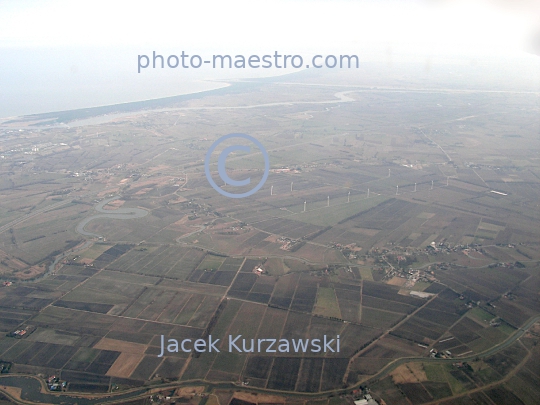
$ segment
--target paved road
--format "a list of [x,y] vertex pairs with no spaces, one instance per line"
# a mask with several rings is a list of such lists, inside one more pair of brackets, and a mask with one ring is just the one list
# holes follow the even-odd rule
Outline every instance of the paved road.
[[[29,404],[39,402],[43,402],[55,404],[66,403],[76,403],[88,405],[111,403],[123,403],[116,401],[134,400],[148,395],[148,389],[140,388],[132,389],[117,396],[110,394],[104,397],[95,394],[82,400],[74,395],[61,395],[50,393],[40,393],[42,384],[36,377],[24,376],[5,375],[0,377],[0,391],[5,392],[1,389],[5,386],[18,387],[22,389],[24,403]],[[271,394],[279,394],[291,397],[320,397],[330,394],[339,395],[347,393],[360,385],[370,384],[383,377],[400,365],[409,362],[453,362],[457,359],[436,359],[421,357],[399,359],[391,363],[370,379],[344,389],[315,393],[305,393],[282,391],[238,385],[231,383],[210,383],[206,381],[196,380],[155,385],[151,387],[163,389],[200,385],[204,385],[207,392],[213,389],[230,389]],[[460,358],[459,361],[470,361],[478,356],[482,357],[489,356],[508,347],[523,335],[535,322],[540,321],[540,316],[536,316],[505,341],[482,353],[473,356]],[[11,395],[7,396],[15,400]]]
[[[115,398],[115,402],[119,401],[123,401],[135,396],[146,395],[147,389],[143,388],[114,396],[109,394],[98,399],[94,398],[96,395],[88,396],[80,396],[66,393],[62,394],[57,394],[49,392],[42,381],[34,377],[28,376],[4,375],[0,377],[0,390],[6,395],[17,403],[33,404],[35,403],[58,404],[69,404],[88,405],[103,404],[111,401],[111,398]],[[15,387],[21,389],[21,396],[22,402],[5,391],[2,390],[3,386]]]
[[118,208],[114,210],[105,210],[103,207],[112,201],[119,199],[121,196],[115,196],[104,200],[97,204],[94,208],[97,211],[101,213],[101,214],[94,215],[86,218],[77,225],[76,231],[84,236],[93,237],[100,237],[103,236],[89,232],[84,229],[88,223],[96,219],[120,219],[120,220],[141,218],[147,215],[149,211],[139,208]]
[[526,325],[518,329],[513,335],[503,342],[481,353],[480,353],[465,357],[459,357],[459,359],[446,359],[418,357],[404,358],[396,360],[389,364],[375,375],[371,377],[365,382],[363,384],[374,382],[384,377],[400,365],[410,362],[455,362],[456,360],[463,361],[471,361],[478,357],[488,357],[508,347],[523,335],[532,325],[540,320],[540,316],[537,316],[529,321]]
[[13,227],[13,226],[29,219],[36,216],[48,211],[68,204],[72,202],[72,200],[68,199],[48,206],[37,210],[16,219],[7,224],[3,225],[0,229],[0,233],[2,233]]

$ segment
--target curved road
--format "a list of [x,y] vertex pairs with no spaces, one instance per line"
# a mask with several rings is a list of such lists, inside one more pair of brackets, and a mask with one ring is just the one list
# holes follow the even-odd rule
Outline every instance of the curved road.
[[410,362],[455,362],[456,360],[463,361],[471,361],[478,357],[485,357],[490,356],[506,348],[512,344],[524,334],[536,322],[540,321],[540,316],[536,316],[529,321],[526,325],[520,328],[511,336],[506,340],[499,344],[483,352],[469,356],[449,359],[429,358],[421,358],[415,357],[398,359],[390,363],[376,374],[372,376],[367,380],[356,385],[371,383],[384,377],[390,372],[401,365]]
[[112,201],[119,199],[119,195],[103,200],[94,207],[95,210],[101,213],[101,214],[94,215],[86,218],[77,225],[76,231],[84,236],[93,237],[101,237],[102,235],[95,234],[87,231],[83,228],[90,222],[96,219],[120,219],[120,220],[141,218],[147,215],[149,211],[139,208],[119,208],[112,210],[105,210],[103,207]]
[[[320,397],[330,394],[339,395],[347,393],[361,385],[372,383],[386,375],[400,365],[410,362],[451,362],[457,359],[438,359],[419,357],[398,359],[384,367],[380,372],[366,380],[343,389],[314,393],[308,393],[281,391],[261,388],[240,386],[230,382],[212,383],[205,381],[197,380],[169,383],[141,388],[135,388],[117,395],[110,393],[103,396],[96,394],[89,396],[65,393],[61,394],[42,392],[45,384],[36,377],[8,375],[0,376],[0,391],[18,403],[30,404],[38,402],[54,404],[73,403],[88,405],[111,403],[123,403],[117,401],[133,400],[147,396],[149,389],[164,389],[198,385],[204,385],[207,392],[213,389],[231,389],[271,394],[284,395],[291,397]],[[540,321],[540,316],[536,316],[519,329],[505,341],[484,352],[467,357],[460,358],[459,361],[470,361],[477,357],[483,357],[491,355],[509,346],[522,336],[535,322]],[[2,388],[6,386],[21,388],[21,400],[12,396]]]
[[[58,404],[67,404],[90,405],[101,404],[110,402],[113,397],[115,402],[127,400],[134,396],[138,396],[146,393],[148,389],[142,388],[116,395],[109,394],[98,399],[95,398],[96,395],[88,396],[63,393],[61,394],[49,392],[43,382],[35,377],[27,376],[4,375],[0,377],[0,391],[11,399],[17,403],[30,404],[35,403]],[[20,399],[15,397],[8,392],[1,389],[5,386],[15,387],[21,389]]]

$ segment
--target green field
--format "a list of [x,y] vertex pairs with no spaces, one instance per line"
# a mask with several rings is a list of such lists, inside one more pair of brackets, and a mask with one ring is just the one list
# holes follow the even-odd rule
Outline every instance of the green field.
[[495,317],[482,309],[478,307],[475,307],[468,312],[467,315],[468,316],[481,322],[481,323],[488,324]]
[[225,257],[221,257],[210,254],[209,254],[204,257],[203,261],[199,264],[198,269],[205,270],[217,270],[225,260]]
[[423,363],[424,370],[429,381],[442,382],[447,382],[447,379],[445,369],[440,365],[432,363]]
[[313,313],[325,316],[332,317],[341,318],[341,315],[335,291],[333,288],[323,287],[319,287],[317,294],[317,298],[315,306]]
[[113,246],[113,245],[108,244],[96,243],[95,244],[91,246],[91,247],[80,254],[80,258],[78,261],[81,259],[85,258],[89,259],[93,259],[93,260],[100,256],[101,254]]
[[451,365],[446,365],[442,367],[444,367],[447,380],[451,388],[452,392],[454,395],[459,394],[465,391],[465,388],[461,382],[460,382],[449,373],[453,366]]
[[373,275],[371,269],[367,267],[359,267],[359,269],[361,276],[362,279],[370,281],[373,281]]

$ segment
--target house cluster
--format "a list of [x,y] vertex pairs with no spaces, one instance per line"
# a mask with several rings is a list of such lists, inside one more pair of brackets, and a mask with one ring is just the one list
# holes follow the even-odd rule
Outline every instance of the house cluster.
[[[483,246],[477,243],[467,244],[459,244],[453,245],[447,242],[444,238],[440,243],[431,242],[424,250],[427,254],[445,253],[449,254],[455,252],[462,252],[467,253],[476,252],[484,254]],[[508,247],[513,247],[513,245],[508,245]],[[507,246],[505,245],[499,245],[502,246]]]
[[[170,390],[164,391],[150,395],[149,399],[150,403],[157,404],[174,404],[178,403],[177,400],[180,400],[180,402],[188,402],[186,396],[181,394],[180,389],[176,390]],[[190,395],[191,399],[194,396],[208,397],[206,393],[194,393]]]
[[243,222],[237,222],[230,226],[224,228],[220,227],[215,229],[222,229],[215,232],[218,234],[221,235],[237,235],[248,232],[252,229],[251,228],[247,226],[247,224]]
[[3,158],[13,155],[19,154],[32,155],[37,153],[42,150],[48,150],[53,149],[59,146],[63,147],[68,145],[64,143],[56,144],[57,143],[45,142],[47,143],[36,144],[29,146],[25,146],[21,144],[15,145],[14,149],[6,150],[3,154]]
[[521,267],[520,264],[522,263],[518,262],[513,263],[509,262],[496,262],[498,263],[493,263],[488,266],[490,268],[503,268],[512,269],[515,267]]
[[271,169],[270,172],[273,173],[301,173],[301,168],[299,167],[293,167],[283,166],[283,167],[275,169]]
[[15,336],[22,337],[27,334],[27,330],[25,329],[19,329],[21,330],[17,330],[13,332],[14,337]]
[[52,375],[47,380],[47,385],[50,391],[62,391],[66,389],[68,384],[67,381],[61,381],[58,376]]
[[378,405],[378,402],[372,398],[370,394],[368,394],[364,397],[366,398],[355,400],[354,403],[356,405]]
[[467,302],[466,305],[468,309],[471,309],[475,307],[475,306],[479,306],[481,302],[479,301],[473,302],[475,301],[469,300],[468,300],[466,296],[462,294],[458,297],[461,301],[465,301]]
[[503,298],[505,298],[511,300],[515,300],[517,298],[514,294],[510,292],[507,292],[503,294]]
[[280,248],[281,250],[290,251],[293,246],[298,242],[298,240],[286,237],[280,237],[279,239],[278,237],[278,241],[281,245]]
[[352,394],[354,403],[354,405],[379,405],[379,404],[372,396],[369,392],[370,391],[366,388],[367,389],[360,389],[354,390]]
[[453,363],[453,367],[455,367],[459,369],[462,369],[466,371],[473,371],[473,369],[470,364],[469,364],[466,362],[455,362],[457,363]]
[[405,285],[406,288],[410,288],[418,282],[434,282],[438,280],[430,272],[420,269],[400,269],[394,268],[389,270],[383,279],[390,279],[394,277],[398,277],[406,279],[407,281]]
[[29,335],[35,330],[35,326],[26,326],[26,327],[18,329],[14,331],[10,332],[5,336],[14,338],[21,339],[28,336]]
[[360,247],[358,247],[356,243],[353,243],[345,245],[338,243],[333,242],[329,245],[334,249],[339,250],[342,254],[350,260],[358,259],[359,257],[359,252],[363,249]]
[[8,362],[0,362],[0,374],[4,374],[9,373],[9,371],[12,365],[12,363]]
[[429,357],[434,358],[439,358],[448,359],[452,358],[452,353],[448,350],[443,351],[439,351],[436,349],[432,348],[430,351],[430,353]]

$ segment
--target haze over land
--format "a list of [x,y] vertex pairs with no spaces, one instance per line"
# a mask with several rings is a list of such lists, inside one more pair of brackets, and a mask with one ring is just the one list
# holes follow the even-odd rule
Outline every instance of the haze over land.
[[[402,3],[277,1],[264,20],[244,17],[260,15],[253,3],[191,5],[185,8],[109,6],[52,2],[49,8],[30,2],[0,7],[0,51],[9,63],[0,65],[0,118],[0,142],[0,403],[23,403],[248,405],[499,404],[536,404],[539,396],[540,260],[540,59],[526,46],[537,24],[526,12],[527,1],[513,8],[504,3]],[[211,59],[212,54],[301,54],[311,64],[313,54],[358,55],[360,67],[348,69],[165,69],[137,69],[137,55],[196,53]],[[229,139],[208,152],[226,134],[247,134],[261,143],[253,145],[244,138]],[[261,181],[262,188],[246,198],[229,198],[221,193],[246,193]],[[214,342],[218,350],[196,350],[200,342]],[[228,153],[223,176],[218,155]],[[272,43],[271,49],[260,49],[260,43]],[[310,350],[328,340],[323,350]],[[249,177],[247,186],[234,184]],[[229,151],[239,144],[249,149]],[[229,341],[241,335],[235,347]]]
[[427,77],[441,65],[471,65],[479,68],[491,63],[488,70],[496,74],[502,67],[512,76],[538,82],[537,69],[521,74],[515,71],[523,63],[515,60],[538,53],[537,39],[540,28],[537,18],[539,11],[535,1],[506,1],[398,2],[342,1],[338,2],[276,1],[270,5],[245,1],[219,2],[167,3],[146,7],[99,1],[74,3],[56,0],[45,5],[30,0],[3,4],[0,16],[0,56],[7,62],[0,65],[0,118],[18,115],[76,109],[165,97],[213,88],[219,84],[202,81],[273,76],[294,72],[296,69],[212,69],[205,65],[199,69],[158,69],[137,73],[137,55],[144,54],[178,55],[183,51],[208,57],[215,54],[243,55],[280,53],[307,57],[317,54],[358,54],[361,66],[375,62],[400,71],[403,65],[414,64],[420,75]]
[[[54,114],[11,121],[2,125],[2,218],[0,239],[3,277],[15,283],[1,289],[4,332],[27,330],[28,338],[3,337],[1,360],[12,362],[11,371],[59,373],[71,390],[104,391],[114,385],[138,386],[145,381],[244,381],[255,387],[284,391],[319,392],[366,383],[377,398],[396,400],[405,394],[414,404],[484,390],[489,397],[516,395],[527,403],[537,387],[527,384],[537,352],[531,345],[535,335],[518,333],[520,326],[530,327],[538,315],[539,148],[538,92],[502,81],[499,88],[486,85],[487,78],[466,85],[476,68],[443,67],[427,81],[401,65],[399,75],[389,66],[385,87],[368,68],[363,76],[346,72],[311,72],[234,84],[226,90],[172,102],[160,110],[124,113],[101,124],[71,127],[67,116],[60,114],[60,128]],[[233,201],[212,190],[205,177],[202,160],[211,143],[224,134],[241,131],[257,137],[270,154],[271,172],[265,186],[252,197]],[[177,339],[211,335],[225,341],[229,335],[259,338],[299,339],[341,335],[341,353],[295,356],[222,352],[159,357],[159,335]],[[261,157],[256,153],[228,158],[227,168],[233,178],[261,179]],[[463,369],[429,355],[435,351],[471,366]],[[94,206],[105,197],[116,196],[95,215]],[[391,361],[402,358],[417,359],[405,369]],[[50,269],[48,264],[64,251],[69,255]],[[510,381],[502,360],[519,374]],[[142,213],[129,218],[134,208]]]

